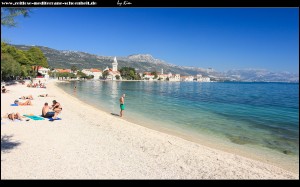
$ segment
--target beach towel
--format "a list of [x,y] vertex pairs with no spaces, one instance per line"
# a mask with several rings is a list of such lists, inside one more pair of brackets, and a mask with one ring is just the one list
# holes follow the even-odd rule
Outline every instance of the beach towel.
[[18,104],[12,104],[9,106],[18,106]]
[[63,120],[62,119],[57,117],[57,119],[53,119],[51,116],[49,119],[48,117],[49,121],[59,120]]
[[29,118],[33,120],[44,120],[44,118],[38,116],[32,115],[22,115]]

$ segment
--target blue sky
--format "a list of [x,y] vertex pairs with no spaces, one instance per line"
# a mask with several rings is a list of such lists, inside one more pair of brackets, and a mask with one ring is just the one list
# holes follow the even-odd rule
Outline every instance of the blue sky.
[[1,39],[13,44],[39,45],[61,50],[68,50],[81,51],[98,55],[111,56],[127,56],[133,54],[150,54],[154,57],[176,65],[191,66],[206,68],[210,67],[218,71],[224,71],[232,69],[244,69],[248,68],[265,69],[272,71],[287,71],[299,74],[299,8],[294,8],[34,8],[29,18],[17,17],[18,26],[14,28],[1,27]]

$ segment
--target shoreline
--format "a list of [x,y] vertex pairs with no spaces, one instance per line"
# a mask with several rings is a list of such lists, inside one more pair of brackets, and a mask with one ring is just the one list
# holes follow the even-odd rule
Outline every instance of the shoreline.
[[[186,82],[184,83],[188,82],[207,83],[276,83],[299,84],[299,82],[288,81],[284,82],[286,81],[279,82],[281,81],[211,81],[207,82],[195,81],[170,81],[152,80],[115,80],[113,81],[120,82]],[[82,80],[74,79],[67,79],[63,80],[58,80],[62,82],[64,81],[66,82],[79,81],[96,81],[93,79]],[[111,81],[113,80],[109,80],[99,79],[99,81]]]
[[[234,154],[258,161],[268,164],[273,165],[288,171],[299,174],[299,158],[295,155],[284,155],[283,153],[265,147],[261,147],[257,145],[243,145],[233,143],[224,137],[211,134],[208,135],[204,133],[196,133],[190,130],[182,131],[173,126],[169,124],[164,124],[161,122],[139,116],[135,116],[134,118],[125,116],[126,117],[121,119],[134,124],[156,131],[181,138],[185,140],[205,146],[232,154]],[[92,103],[86,100],[81,100],[77,97],[61,88],[58,86],[56,87],[71,97],[75,98],[97,110],[104,112],[108,115],[112,115],[114,113],[108,110],[103,106],[99,106],[98,104]],[[55,84],[61,83],[60,81]]]
[[[2,94],[1,101],[2,115],[13,110],[18,110],[22,115],[26,113],[39,114],[44,102],[50,102],[55,99],[62,104],[63,111],[59,116],[63,120],[52,122],[47,120],[39,121],[20,122],[1,125],[1,137],[11,135],[11,141],[21,142],[17,147],[7,151],[1,151],[1,179],[22,178],[60,178],[65,179],[69,178],[80,179],[90,178],[95,179],[272,179],[299,179],[299,175],[282,169],[278,167],[237,155],[221,151],[168,134],[135,124],[110,114],[86,103],[68,94],[56,86],[54,82],[48,84],[46,90],[40,89],[28,88],[18,85],[11,87],[11,91],[8,95]],[[8,104],[21,94],[25,95],[34,94],[33,106],[13,108]],[[46,92],[56,97],[39,98],[35,96]]]

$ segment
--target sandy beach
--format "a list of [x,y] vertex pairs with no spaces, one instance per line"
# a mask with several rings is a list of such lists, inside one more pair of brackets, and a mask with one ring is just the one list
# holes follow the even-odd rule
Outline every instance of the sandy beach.
[[[55,82],[47,83],[47,88],[28,88],[22,84],[7,86],[9,93],[1,94],[1,116],[7,113],[18,112],[23,115],[28,114],[41,115],[42,106],[47,101],[50,105],[54,99],[61,103],[63,109],[59,117],[63,119],[52,122],[47,120],[34,120],[14,122],[4,118],[1,122],[1,179],[299,179],[299,174],[265,163],[215,149],[171,135],[144,127],[127,121],[86,104],[55,86]],[[33,106],[10,106],[14,100],[30,94],[34,96]],[[40,94],[47,94],[53,97],[36,97]]]

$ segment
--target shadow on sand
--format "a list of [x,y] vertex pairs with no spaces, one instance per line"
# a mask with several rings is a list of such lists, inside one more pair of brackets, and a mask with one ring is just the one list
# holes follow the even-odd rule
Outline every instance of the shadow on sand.
[[21,143],[17,141],[11,141],[11,139],[13,136],[14,135],[6,136],[8,135],[5,135],[1,136],[1,153],[5,153],[9,152],[9,151],[17,146],[19,146]]
[[120,115],[115,113],[111,113],[111,115],[117,116],[121,116]]

